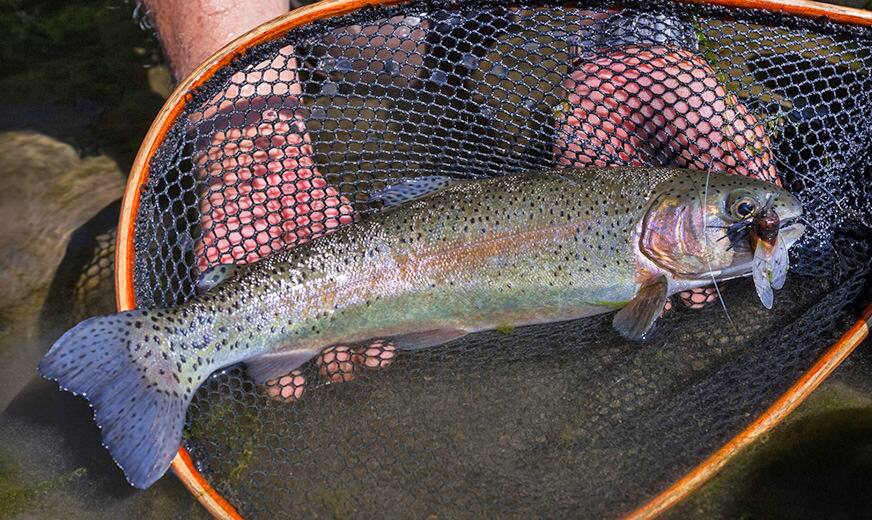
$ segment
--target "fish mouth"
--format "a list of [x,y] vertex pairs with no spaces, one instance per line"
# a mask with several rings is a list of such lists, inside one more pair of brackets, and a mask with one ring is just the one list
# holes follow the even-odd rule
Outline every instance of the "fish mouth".
[[701,280],[710,282],[713,278],[718,281],[724,281],[737,278],[751,276],[753,271],[753,252],[749,246],[735,247],[735,252],[733,260],[729,266],[723,269],[709,272],[704,275]]
[[780,223],[778,233],[779,239],[784,241],[784,245],[788,249],[795,243],[796,243],[805,231],[805,227],[799,223],[803,213],[802,205],[799,199],[792,193],[784,191],[780,199],[786,198],[787,200],[781,200],[779,204],[776,204],[775,210]]
[[[730,265],[720,270],[715,270],[704,273],[699,277],[699,281],[709,281],[713,278],[717,281],[723,281],[751,276],[753,271],[754,252],[748,240],[734,246],[734,256]],[[779,231],[779,240],[783,240],[785,249],[792,247],[801,237],[805,231],[805,226],[797,221],[801,215],[801,211],[786,222],[782,221]]]
[[[773,209],[778,216],[779,223],[778,240],[784,241],[784,246],[787,250],[796,243],[805,231],[805,226],[799,222],[803,213],[803,208],[798,198],[790,192],[784,191],[777,196]],[[713,277],[719,281],[751,276],[753,271],[754,249],[750,241],[744,240],[733,244],[734,254],[733,260],[729,266],[721,270],[705,273],[702,277],[709,280]]]
[[[789,248],[801,235],[803,230],[795,227],[799,221],[803,213],[803,208],[798,198],[790,192],[784,191],[776,197],[773,209],[778,218],[779,225],[778,236],[785,241],[785,245]],[[795,235],[798,231],[799,235]]]
[[798,222],[799,214],[795,217],[791,218],[789,222],[786,223],[782,222],[779,231],[779,238],[784,241],[785,248],[789,249],[791,247],[801,238],[805,231],[805,226]]

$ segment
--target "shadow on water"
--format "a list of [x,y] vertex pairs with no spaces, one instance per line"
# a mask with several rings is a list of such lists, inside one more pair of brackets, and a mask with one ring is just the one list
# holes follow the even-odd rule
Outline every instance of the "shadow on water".
[[[24,513],[40,517],[93,518],[127,518],[135,514],[150,518],[205,518],[206,514],[174,477],[165,478],[144,492],[129,486],[107,450],[102,446],[100,432],[92,419],[92,411],[84,399],[59,390],[56,384],[34,375],[17,393],[0,416],[0,520]],[[114,243],[106,239],[117,221],[120,204],[114,201],[72,233],[62,261],[51,282],[45,302],[38,318],[38,335],[33,346],[43,352],[64,331],[86,316],[114,312],[111,260],[114,256]]]
[[[65,453],[73,466],[85,468],[92,484],[99,486],[112,496],[119,497],[129,496],[135,491],[128,486],[106,450],[101,445],[99,430],[92,420],[92,413],[84,399],[59,391],[56,384],[35,376],[13,399],[0,417],[10,421],[18,421],[56,434],[63,444],[59,451]],[[71,236],[62,261],[53,278],[43,307],[38,318],[38,344],[47,349],[62,332],[76,323],[82,313],[92,314],[112,312],[112,306],[82,308],[83,304],[76,292],[77,286],[100,250],[97,237],[106,233],[116,225],[121,201],[116,201],[106,207],[77,229]],[[110,284],[94,287],[97,291],[112,292],[111,277]]]
[[[129,496],[133,491],[126,483],[107,452],[101,445],[99,431],[92,419],[92,414],[86,401],[69,393],[59,391],[55,383],[44,380],[37,376],[20,391],[5,410],[3,416],[20,419],[28,423],[55,431],[66,445],[61,451],[68,453],[76,467],[85,467],[89,475],[97,479],[107,492],[116,496]],[[72,234],[62,261],[55,274],[39,318],[39,333],[38,342],[47,349],[63,331],[74,325],[83,311],[89,314],[113,312],[113,307],[82,309],[82,302],[76,299],[76,287],[99,251],[99,246],[96,237],[109,231],[116,225],[121,201],[116,201],[103,209]],[[111,284],[96,288],[104,292],[113,290]]]
[[727,510],[725,517],[816,519],[814,518],[872,518],[872,503],[869,499],[868,483],[872,481],[872,407],[839,409],[810,416],[792,423],[782,431],[775,443],[762,449],[758,455],[753,468],[738,487],[733,506]]
[[[104,244],[98,240],[117,224],[118,201],[100,210],[72,234],[57,270],[52,274],[43,306],[25,317],[35,324],[36,337],[8,338],[21,361],[22,385],[14,389],[4,410],[0,409],[0,518],[26,516],[48,518],[154,518],[203,517],[201,509],[177,481],[168,477],[144,493],[129,487],[100,440],[100,435],[85,400],[58,390],[56,384],[40,379],[25,352],[40,353],[48,349],[53,340],[87,313],[99,314],[113,311],[114,296],[111,284],[105,285],[107,254],[100,260],[100,279],[83,285],[83,274],[94,268],[94,254]],[[60,0],[0,0],[0,64],[0,131],[37,132],[69,144],[83,155],[108,155],[126,171],[148,127],[164,100],[149,87],[161,59],[156,41],[133,20],[134,0],[89,0],[73,3]],[[35,269],[58,260],[38,257]],[[94,287],[94,298],[81,299],[87,288]],[[71,218],[49,214],[46,219]],[[15,325],[22,330],[30,325],[22,322]]]
[[[121,203],[120,199],[105,207],[75,231],[71,236],[63,258],[50,284],[47,296],[39,317],[40,340],[48,345],[62,333],[82,319],[91,315],[115,312],[113,275],[114,245],[102,243],[100,239],[104,237],[111,237],[114,243],[114,232],[119,218]],[[97,303],[92,302],[93,293],[100,291],[109,295],[109,299],[104,299]],[[107,256],[108,265],[98,265],[98,255]]]
[[106,449],[101,445],[100,432],[91,418],[92,414],[86,401],[69,393],[59,391],[55,383],[35,377],[13,400],[2,415],[5,419],[17,419],[34,426],[54,432],[63,441],[63,447],[54,447],[68,456],[74,467],[84,467],[89,475],[89,485],[99,486],[104,493],[117,498],[129,496],[137,491],[128,485]]

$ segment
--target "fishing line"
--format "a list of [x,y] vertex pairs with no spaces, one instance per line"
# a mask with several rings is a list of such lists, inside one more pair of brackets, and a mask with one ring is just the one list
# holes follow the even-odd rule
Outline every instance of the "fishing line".
[[[728,311],[722,296],[716,279],[713,273],[709,255],[708,252],[707,233],[704,227],[703,236],[704,249],[706,252],[706,260],[709,274],[713,283],[717,295],[728,322],[737,332],[739,329],[734,323]],[[713,163],[713,160],[706,169],[706,174],[703,195],[702,199],[703,203],[701,209],[704,224],[706,220],[706,214],[705,209],[707,206],[707,197],[710,178],[711,167]]]

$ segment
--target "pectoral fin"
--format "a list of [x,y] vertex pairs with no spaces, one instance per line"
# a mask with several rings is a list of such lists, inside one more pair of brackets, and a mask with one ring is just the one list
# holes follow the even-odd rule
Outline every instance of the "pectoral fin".
[[635,341],[643,339],[652,329],[656,320],[660,315],[667,297],[668,284],[664,277],[660,277],[655,281],[641,287],[634,298],[622,309],[616,314],[613,320],[613,326],[624,338]]

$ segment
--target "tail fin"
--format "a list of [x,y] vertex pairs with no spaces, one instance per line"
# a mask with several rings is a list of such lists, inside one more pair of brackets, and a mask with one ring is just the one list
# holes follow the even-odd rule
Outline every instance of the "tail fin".
[[39,371],[44,377],[58,382],[61,388],[88,399],[94,411],[95,421],[102,431],[103,444],[110,452],[132,486],[146,489],[166,472],[180,444],[186,411],[196,386],[183,387],[172,357],[161,355],[169,352],[168,329],[157,324],[160,320],[153,311],[131,311],[114,315],[92,318],[81,322],[58,339],[39,364]]

